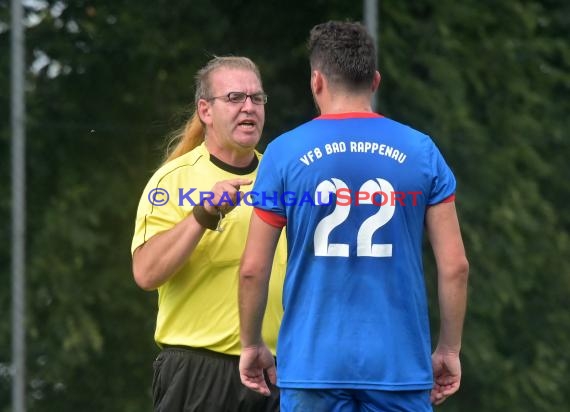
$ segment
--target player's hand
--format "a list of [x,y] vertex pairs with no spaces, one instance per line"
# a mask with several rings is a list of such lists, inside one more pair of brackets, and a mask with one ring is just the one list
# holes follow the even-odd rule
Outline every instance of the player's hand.
[[459,352],[447,351],[437,348],[432,355],[432,363],[434,378],[434,386],[431,392],[430,400],[434,405],[438,405],[442,403],[450,396],[457,392],[460,386],[461,376],[461,366],[459,356]]
[[[213,198],[210,200],[204,200],[203,205],[205,210],[212,215],[216,215],[220,210],[224,215],[228,213],[236,207],[238,203],[242,201],[243,193],[239,191],[241,186],[253,184],[251,179],[236,178],[217,182],[212,188]],[[238,192],[240,197],[238,198]]]
[[276,383],[276,371],[274,357],[264,343],[258,346],[251,346],[243,348],[241,353],[239,367],[241,381],[248,388],[266,396],[270,396],[270,391],[265,378],[265,373],[274,386]]

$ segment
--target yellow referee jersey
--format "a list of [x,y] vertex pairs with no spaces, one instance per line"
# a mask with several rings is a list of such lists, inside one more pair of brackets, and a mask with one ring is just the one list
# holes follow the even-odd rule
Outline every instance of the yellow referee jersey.
[[[207,230],[191,256],[175,275],[158,289],[158,314],[154,340],[159,344],[180,345],[205,348],[213,351],[234,355],[240,355],[238,301],[239,263],[245,245],[250,218],[253,208],[242,202],[222,219],[222,232]],[[152,177],[145,188],[139,203],[131,252],[155,235],[170,229],[191,213],[194,204],[199,204],[200,197],[206,198],[217,181],[239,178],[255,180],[257,169],[248,174],[236,175],[212,163],[209,153],[203,144],[188,153],[162,166]],[[263,338],[274,354],[279,326],[283,312],[281,297],[286,265],[286,244],[283,232],[276,251],[270,283],[269,296],[263,327]],[[242,187],[242,191],[252,190],[248,187]]]

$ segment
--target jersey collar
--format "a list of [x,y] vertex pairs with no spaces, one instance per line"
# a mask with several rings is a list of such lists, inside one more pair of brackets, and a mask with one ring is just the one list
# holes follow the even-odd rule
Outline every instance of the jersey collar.
[[325,120],[330,119],[339,119],[362,118],[381,118],[385,116],[372,112],[345,112],[347,113],[324,114],[315,118],[320,120],[323,119]]

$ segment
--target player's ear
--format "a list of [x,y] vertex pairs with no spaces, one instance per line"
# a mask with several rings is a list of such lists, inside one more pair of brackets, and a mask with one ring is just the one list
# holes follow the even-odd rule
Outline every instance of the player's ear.
[[381,82],[381,76],[379,72],[377,71],[375,71],[374,77],[372,83],[372,91],[373,93],[377,91]]
[[313,70],[311,74],[311,91],[312,89],[314,95],[317,95],[321,93],[323,88],[324,82],[323,76],[321,72],[317,70]]

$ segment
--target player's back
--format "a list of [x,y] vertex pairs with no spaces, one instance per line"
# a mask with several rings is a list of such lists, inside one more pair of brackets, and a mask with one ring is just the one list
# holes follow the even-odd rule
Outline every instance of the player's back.
[[278,191],[285,203],[269,209],[286,217],[289,255],[284,294],[285,312],[277,350],[288,362],[279,368],[280,385],[294,387],[301,381],[305,387],[357,387],[375,389],[423,389],[431,387],[430,338],[421,256],[424,215],[427,205],[441,202],[455,192],[455,179],[429,136],[376,114],[352,114],[324,116],[302,125],[272,142],[265,154],[268,171],[261,169],[256,191]]

